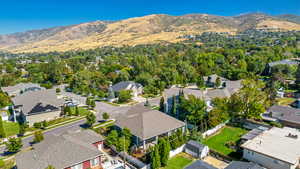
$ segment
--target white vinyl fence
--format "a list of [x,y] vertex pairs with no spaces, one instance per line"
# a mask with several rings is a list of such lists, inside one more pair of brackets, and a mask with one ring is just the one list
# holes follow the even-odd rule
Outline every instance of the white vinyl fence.
[[224,123],[222,123],[211,129],[206,131],[203,133],[202,132],[202,137],[205,138],[212,135],[217,132],[225,126],[228,121]]
[[184,151],[185,145],[184,143],[183,145],[174,150],[171,150],[169,154],[170,159],[172,157],[173,157],[178,154]]

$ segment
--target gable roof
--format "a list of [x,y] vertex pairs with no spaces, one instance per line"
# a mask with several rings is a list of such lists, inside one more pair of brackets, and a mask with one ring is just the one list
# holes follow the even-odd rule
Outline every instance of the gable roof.
[[9,95],[14,94],[16,93],[14,92],[19,92],[23,90],[34,89],[46,89],[42,87],[38,84],[32,83],[20,83],[13,86],[3,87],[1,87],[2,91],[3,91],[9,94]]
[[144,140],[147,139],[157,136],[178,128],[182,127],[186,124],[185,123],[157,110],[153,110],[146,107],[142,105],[136,105],[131,108],[126,112],[122,114],[118,117],[115,124],[121,128],[128,128],[131,132],[134,135]]
[[137,88],[143,87],[141,84],[133,82],[134,81],[123,81],[121,82],[120,82],[116,84],[111,87],[113,90],[113,91],[117,91],[117,92],[121,90],[128,90],[132,89],[136,87]]
[[202,150],[207,146],[205,145],[204,145],[199,142],[192,140],[188,141],[186,144],[186,148],[187,148],[194,151],[195,152],[202,152]]
[[184,168],[185,169],[218,169],[205,162],[201,160],[198,160],[196,161],[190,165]]
[[268,112],[272,113],[272,117],[279,119],[279,120],[291,122],[300,124],[300,109],[287,106],[282,106],[274,105],[268,109]]
[[297,65],[299,62],[295,60],[285,59],[283,60],[277,61],[269,63],[268,65],[271,67],[278,65]]
[[225,169],[264,169],[263,167],[259,166],[259,165],[252,162],[246,162],[238,161],[234,161],[230,163]]
[[58,99],[56,95],[55,89],[51,89],[49,90],[31,91],[15,97],[12,100],[14,104],[17,108],[20,107],[25,115],[30,115],[42,113],[48,111],[52,111],[57,110],[63,105],[64,101],[63,99]]
[[[61,169],[69,167],[87,160],[89,160],[100,156],[100,151],[98,151],[96,147],[89,143],[87,143],[82,139],[78,137],[73,137],[72,134],[66,134],[61,136],[51,135],[47,136],[43,142],[33,145],[33,150],[16,155],[16,161],[18,169],[41,169],[45,168],[49,165],[51,165],[58,169]],[[104,138],[89,135],[89,137],[83,139],[91,139],[95,140],[96,138],[100,141]],[[78,135],[82,134],[86,136],[85,134],[88,130],[80,131]]]

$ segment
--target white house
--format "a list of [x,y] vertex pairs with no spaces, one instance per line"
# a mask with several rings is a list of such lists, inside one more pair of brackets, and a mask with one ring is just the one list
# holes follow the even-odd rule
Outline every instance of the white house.
[[209,151],[209,150],[208,146],[202,144],[196,141],[192,140],[190,140],[190,141],[186,143],[185,148],[185,152],[188,154],[192,155],[193,157],[202,159],[208,155]]
[[296,129],[286,127],[280,128],[274,127],[270,129],[263,132],[257,136],[252,139],[247,141],[241,146],[244,150],[243,151],[243,158],[261,165],[264,167],[272,169],[294,169],[299,167],[300,149],[300,132]]
[[130,90],[132,91],[132,95],[135,97],[136,97],[141,94],[143,93],[143,86],[141,84],[133,82],[134,81],[123,81],[121,82],[120,82],[116,84],[115,84],[111,87],[114,92],[117,93],[122,90]]

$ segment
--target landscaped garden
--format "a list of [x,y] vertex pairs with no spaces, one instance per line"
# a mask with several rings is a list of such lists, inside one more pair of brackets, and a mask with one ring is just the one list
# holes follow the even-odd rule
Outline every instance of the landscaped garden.
[[160,168],[163,169],[182,169],[193,162],[193,158],[187,154],[183,153],[181,153],[177,155],[169,159],[169,160],[166,167]]
[[228,156],[230,156],[231,153],[235,153],[237,151],[231,147],[236,145],[239,140],[240,140],[241,136],[247,133],[247,130],[240,128],[236,127],[232,127],[226,126],[217,134],[212,136],[205,139],[203,143],[209,146],[209,148],[221,154]]

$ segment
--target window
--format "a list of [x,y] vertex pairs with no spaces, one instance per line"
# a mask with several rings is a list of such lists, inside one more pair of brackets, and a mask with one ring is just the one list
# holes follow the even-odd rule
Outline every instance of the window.
[[94,167],[99,165],[99,158],[97,156],[97,158],[90,160],[91,166]]
[[83,169],[83,165],[82,164],[78,164],[78,165],[71,167],[71,169]]

